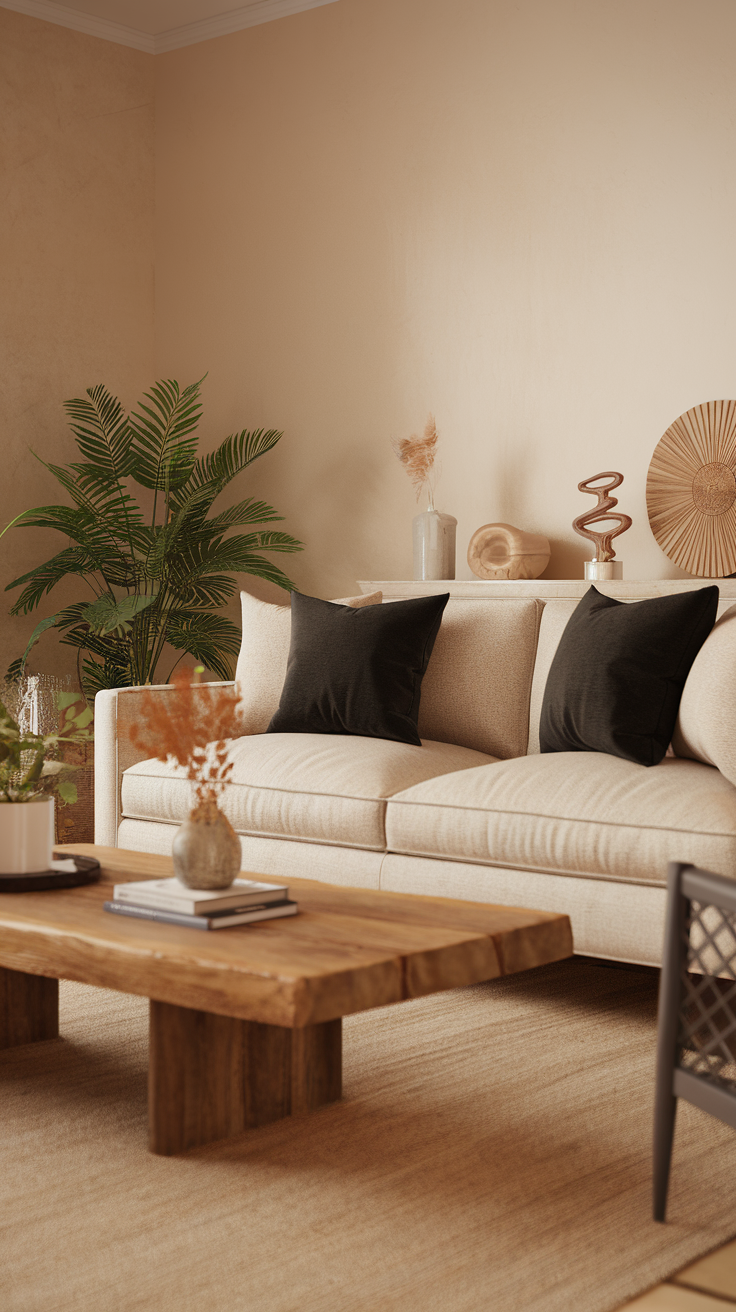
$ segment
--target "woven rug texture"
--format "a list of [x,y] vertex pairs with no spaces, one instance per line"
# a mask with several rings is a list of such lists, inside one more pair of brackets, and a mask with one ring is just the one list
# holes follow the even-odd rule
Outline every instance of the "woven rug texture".
[[668,1225],[650,1220],[650,1156],[657,979],[650,973],[605,968],[575,961],[349,1018],[344,1022],[344,1101],[176,1158],[156,1158],[146,1150],[147,1001],[71,983],[61,983],[61,1040],[0,1052],[2,1171],[0,1175],[0,1307],[9,1312],[394,1312],[606,1312],[736,1234],[736,1134],[687,1104],[679,1105]]

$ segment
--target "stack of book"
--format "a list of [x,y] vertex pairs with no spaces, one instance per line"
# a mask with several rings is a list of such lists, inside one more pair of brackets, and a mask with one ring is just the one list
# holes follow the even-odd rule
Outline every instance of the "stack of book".
[[287,886],[237,879],[226,890],[201,890],[188,888],[176,878],[137,881],[115,885],[113,900],[104,903],[104,910],[117,914],[206,930],[216,929],[293,915],[298,911],[296,902],[289,899]]

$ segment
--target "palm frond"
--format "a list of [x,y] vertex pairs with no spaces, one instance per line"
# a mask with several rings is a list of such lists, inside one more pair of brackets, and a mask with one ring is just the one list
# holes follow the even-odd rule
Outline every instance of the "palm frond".
[[11,615],[25,614],[34,609],[44,597],[68,574],[86,576],[98,568],[97,562],[92,559],[87,551],[78,547],[72,547],[64,550],[48,561],[9,583],[5,589],[8,590],[28,582],[28,585],[14,603],[10,610]]
[[88,700],[92,703],[97,692],[106,689],[130,686],[131,679],[128,665],[119,665],[113,660],[106,660],[96,661],[89,657],[83,661],[81,673],[82,688]]
[[118,398],[111,395],[103,385],[99,385],[93,389],[87,389],[86,397],[73,399],[63,403],[70,420],[70,425],[83,456],[103,475],[118,483],[130,473],[130,437],[128,419]]
[[156,595],[129,595],[120,600],[109,594],[104,594],[82,612],[82,617],[90,626],[93,631],[103,637],[112,634],[123,638],[130,630],[131,624],[135,617],[154,603],[156,599]]
[[284,517],[280,515],[267,503],[249,498],[229,507],[215,517],[206,521],[208,529],[213,532],[220,532],[232,527],[239,527],[248,524],[282,521]]
[[173,380],[161,380],[145,395],[150,404],[141,403],[138,410],[132,414],[129,422],[133,437],[130,450],[131,470],[137,482],[150,489],[167,491],[177,489],[189,479],[196,462],[197,437],[195,431],[201,415],[202,406],[198,398],[202,379],[180,392],[178,383]]
[[224,617],[210,614],[206,615],[179,609],[168,621],[166,633],[167,641],[176,650],[185,652],[204,664],[220,678],[226,680],[232,678],[232,669],[224,653],[236,656],[240,648],[241,636],[239,628]]
[[233,542],[239,543],[239,550],[249,550],[254,549],[291,553],[302,549],[303,543],[288,534],[277,531],[262,531],[257,533],[242,535],[226,540],[226,546]]
[[190,486],[199,487],[205,484],[217,484],[221,490],[257,458],[273,448],[283,435],[281,431],[260,429],[253,431],[243,430],[238,434],[231,435],[213,452],[197,460],[191,473]]
[[238,591],[238,585],[230,576],[222,574],[213,574],[199,577],[188,586],[182,584],[177,587],[177,597],[182,605],[196,609],[210,610],[221,606]]

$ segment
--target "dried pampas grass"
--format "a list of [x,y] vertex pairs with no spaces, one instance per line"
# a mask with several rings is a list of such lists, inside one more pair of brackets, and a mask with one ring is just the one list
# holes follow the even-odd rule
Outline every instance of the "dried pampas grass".
[[433,509],[433,488],[431,480],[438,440],[434,417],[430,414],[422,438],[416,435],[393,442],[393,446],[397,456],[405,468],[415,489],[417,501],[425,485],[428,485],[429,509]]
[[172,760],[186,769],[188,779],[194,783],[197,802],[200,806],[215,802],[231,774],[234,762],[228,756],[228,740],[239,734],[237,711],[240,695],[236,688],[205,685],[198,683],[202,667],[180,669],[172,678],[173,687],[167,695],[154,697],[148,689],[143,690],[139,712],[140,720],[129,727],[128,736],[135,747],[162,761]]

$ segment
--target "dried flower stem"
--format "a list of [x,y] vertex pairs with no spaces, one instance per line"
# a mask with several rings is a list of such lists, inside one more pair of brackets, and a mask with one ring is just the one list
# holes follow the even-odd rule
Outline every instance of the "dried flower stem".
[[438,439],[434,417],[430,415],[421,438],[414,434],[409,439],[401,439],[393,443],[395,453],[405,468],[413,484],[418,500],[424,487],[427,486],[428,498],[428,509],[434,510],[434,489],[432,477]]
[[232,771],[233,761],[228,758],[228,740],[238,733],[236,711],[240,700],[239,693],[232,688],[211,688],[198,682],[198,671],[186,668],[173,675],[173,691],[157,698],[147,690],[142,695],[141,714],[142,726],[135,724],[129,728],[129,738],[134,746],[163,761],[173,760],[187,771],[187,778],[194,782],[197,806],[207,808],[214,805]]

